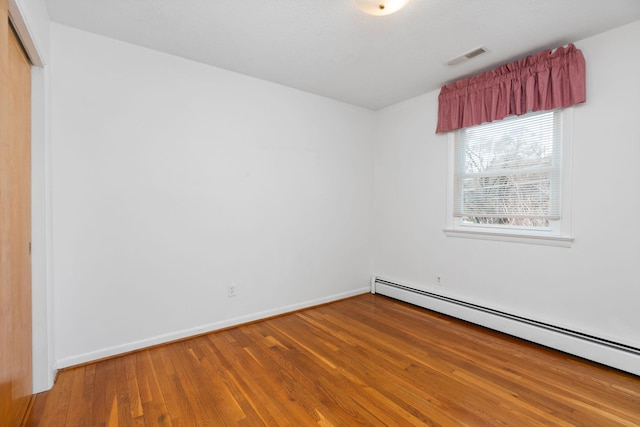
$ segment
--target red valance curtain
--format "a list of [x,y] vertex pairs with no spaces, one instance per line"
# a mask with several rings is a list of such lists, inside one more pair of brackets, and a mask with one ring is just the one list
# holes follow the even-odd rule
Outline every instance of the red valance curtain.
[[586,101],[585,61],[581,51],[571,44],[566,47],[559,47],[554,51],[546,50],[473,77],[462,79],[442,87],[439,97],[438,122],[436,132],[445,132],[505,118],[511,115],[521,115],[530,111],[540,111],[566,107]]

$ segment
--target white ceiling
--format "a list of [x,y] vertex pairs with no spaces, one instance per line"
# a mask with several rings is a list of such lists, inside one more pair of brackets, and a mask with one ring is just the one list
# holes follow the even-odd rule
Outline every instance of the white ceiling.
[[[113,38],[371,109],[375,110],[438,88],[443,84],[546,48],[553,48],[640,19],[640,0],[411,0],[405,8],[392,15],[381,17],[365,15],[354,7],[353,0],[46,0],[53,21]],[[487,53],[452,68],[443,64],[448,60],[481,45],[489,49]]]

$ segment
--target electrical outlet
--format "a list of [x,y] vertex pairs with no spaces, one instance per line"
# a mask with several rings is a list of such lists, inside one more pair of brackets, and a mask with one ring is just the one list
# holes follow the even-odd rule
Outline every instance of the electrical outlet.
[[237,294],[237,285],[235,284],[231,284],[229,285],[228,286],[228,297],[235,297]]
[[443,285],[443,279],[441,275],[436,275],[435,281],[436,285],[441,286]]

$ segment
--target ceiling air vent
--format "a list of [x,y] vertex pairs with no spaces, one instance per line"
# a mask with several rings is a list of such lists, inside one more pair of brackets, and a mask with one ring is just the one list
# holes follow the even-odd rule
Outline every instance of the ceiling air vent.
[[455,57],[446,62],[445,64],[451,67],[459,64],[477,56],[487,52],[487,50],[483,45],[472,50]]

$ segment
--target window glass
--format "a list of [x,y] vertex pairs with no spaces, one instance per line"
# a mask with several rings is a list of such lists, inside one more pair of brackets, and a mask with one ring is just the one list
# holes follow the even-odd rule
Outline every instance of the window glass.
[[541,229],[550,229],[554,221],[560,220],[561,210],[561,184],[562,170],[561,147],[561,110],[523,115],[456,131],[454,139],[454,175],[453,214],[459,224],[471,226]]

